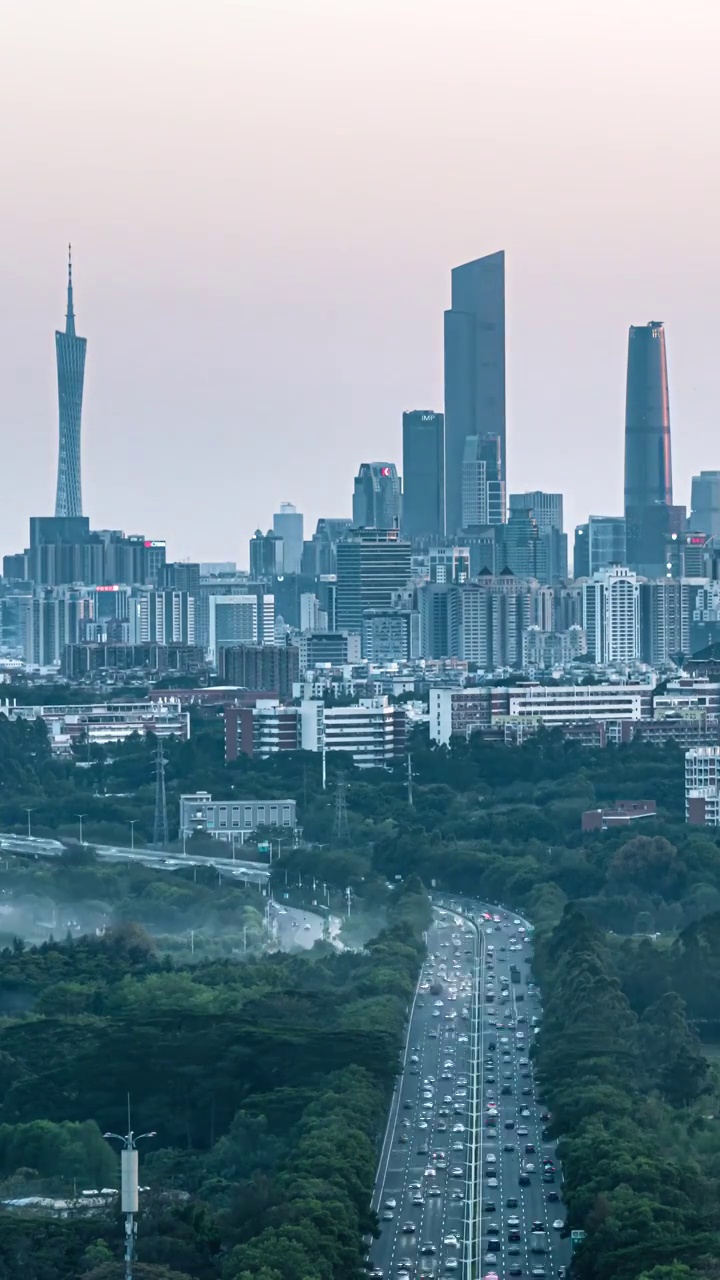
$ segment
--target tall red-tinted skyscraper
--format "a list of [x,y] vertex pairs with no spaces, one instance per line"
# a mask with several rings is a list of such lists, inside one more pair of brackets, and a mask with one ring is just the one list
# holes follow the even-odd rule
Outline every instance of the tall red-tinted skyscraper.
[[654,321],[642,326],[631,326],[629,331],[626,406],[625,447],[625,510],[628,565],[646,577],[659,577],[664,575],[665,543],[668,535],[683,523],[679,508],[673,508],[670,418],[665,333],[663,323]]
[[454,268],[451,274],[451,309],[445,312],[444,341],[445,373],[445,514],[447,535],[453,535],[462,527],[462,472],[466,438],[496,436],[500,447],[501,482],[506,483],[505,302],[504,275],[504,252],[500,251]]

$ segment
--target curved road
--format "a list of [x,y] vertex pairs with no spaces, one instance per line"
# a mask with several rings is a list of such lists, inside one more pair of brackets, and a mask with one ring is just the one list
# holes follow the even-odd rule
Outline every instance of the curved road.
[[563,1275],[570,1259],[570,1244],[552,1224],[564,1218],[554,1144],[543,1141],[543,1104],[536,1094],[528,1050],[540,1015],[540,998],[530,979],[531,948],[525,921],[503,910],[457,900],[437,908],[428,939],[428,953],[411,1010],[403,1070],[393,1099],[379,1166],[373,1205],[380,1219],[381,1234],[369,1250],[369,1271],[388,1280],[458,1279],[475,1280],[483,1276],[549,1278]]

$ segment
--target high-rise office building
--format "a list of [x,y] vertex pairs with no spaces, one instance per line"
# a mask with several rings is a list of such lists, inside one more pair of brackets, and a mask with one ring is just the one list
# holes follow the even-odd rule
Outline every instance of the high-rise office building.
[[663,571],[663,549],[667,533],[675,530],[673,512],[670,420],[665,333],[662,322],[650,322],[644,326],[631,326],[629,332],[627,375],[625,441],[625,510],[628,565],[647,578],[661,576]]
[[501,479],[506,482],[505,344],[504,255],[502,251],[453,268],[451,275],[451,308],[445,312],[444,339],[445,376],[445,457],[446,531],[452,535],[462,527],[462,469],[466,437],[496,435],[500,443]]
[[689,528],[694,531],[701,532],[711,535],[720,535],[720,471],[701,471],[700,474],[692,477],[691,500],[691,515],[689,521]]
[[356,528],[392,529],[399,526],[401,514],[401,482],[394,464],[386,462],[371,462],[361,464],[354,486],[353,501],[353,523]]
[[304,542],[302,562],[302,571],[304,575],[314,578],[319,576],[336,574],[336,554],[338,541],[345,535],[352,526],[352,520],[348,518],[320,518],[311,539]]
[[614,564],[627,565],[626,526],[624,517],[598,516],[590,516],[588,522],[575,528],[575,537],[573,574],[575,578],[591,577],[597,572]]
[[589,522],[575,526],[573,557],[573,577],[576,579],[590,577],[589,560]]
[[253,579],[261,579],[268,580],[283,572],[283,538],[271,529],[264,535],[259,528],[250,540],[249,549],[250,574]]
[[444,415],[433,411],[416,410],[403,413],[403,470],[402,531],[404,536],[412,539],[441,537],[444,531]]
[[363,613],[368,609],[386,609],[394,605],[394,596],[408,586],[411,576],[411,543],[400,538],[399,529],[360,528],[350,532],[347,537],[337,544],[337,625],[338,629],[362,635]]
[[511,494],[509,498],[509,508],[511,512],[518,510],[532,513],[536,521],[541,534],[553,529],[563,532],[563,495],[558,493],[546,493],[542,491],[533,491],[520,494]]
[[470,575],[470,557],[468,548],[452,545],[446,545],[441,547],[434,547],[429,550],[427,565],[428,576],[431,583],[447,584],[458,584],[466,582]]
[[271,594],[258,594],[248,592],[244,594],[226,595],[210,595],[209,600],[209,628],[208,657],[214,663],[221,646],[275,644],[275,597]]
[[55,331],[58,386],[59,414],[59,449],[55,513],[56,517],[82,517],[81,452],[81,420],[87,339],[76,335],[73,300],[72,263],[69,253],[68,266],[67,308],[65,332]]
[[511,521],[516,512],[532,515],[538,526],[540,543],[542,548],[538,565],[539,572],[543,575],[540,580],[549,583],[566,582],[568,575],[568,560],[567,537],[563,530],[563,494],[532,491],[527,493],[510,495],[509,504]]
[[465,441],[462,463],[461,519],[463,529],[500,524],[505,521],[505,486],[502,476],[499,436],[492,434],[480,436],[468,436]]
[[273,533],[282,539],[282,567],[281,572],[285,574],[300,574],[303,549],[303,516],[292,503],[284,502],[280,504],[280,511],[273,516]]

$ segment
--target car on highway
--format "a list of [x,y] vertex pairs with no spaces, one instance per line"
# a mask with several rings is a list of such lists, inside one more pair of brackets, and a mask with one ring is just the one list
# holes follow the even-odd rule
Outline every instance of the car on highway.
[[557,1219],[552,1223],[554,1230],[562,1230],[564,1227],[564,1223],[562,1219]]
[[497,1255],[489,1251],[484,1254],[483,1259],[484,1263],[492,1265],[497,1263]]
[[383,1221],[390,1221],[394,1219],[394,1214],[392,1210],[387,1209],[382,1212],[381,1217]]
[[420,1251],[421,1255],[426,1256],[434,1256],[437,1251],[435,1244],[431,1242],[426,1242],[422,1244]]
[[459,1265],[457,1258],[450,1257],[445,1260],[444,1265],[444,1269],[447,1271],[454,1270],[458,1269]]
[[416,1230],[416,1225],[413,1221],[408,1221],[402,1224],[401,1232],[405,1234],[414,1234]]

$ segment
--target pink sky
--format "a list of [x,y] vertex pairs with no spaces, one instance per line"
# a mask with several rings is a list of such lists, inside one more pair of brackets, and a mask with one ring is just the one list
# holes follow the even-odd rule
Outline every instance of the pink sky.
[[442,321],[452,265],[503,247],[507,253],[509,489],[560,489],[566,496],[566,528],[592,512],[621,511],[625,356],[628,325],[664,319],[668,344],[676,501],[687,502],[692,472],[720,466],[717,354],[720,343],[719,10],[711,0],[612,0],[594,6],[578,0],[176,0],[27,0],[2,15],[3,154],[0,349],[2,484],[0,553],[26,545],[28,515],[53,513],[57,420],[53,331],[63,323],[66,242],[74,241],[77,331],[88,338],[83,465],[85,508],[93,524],[167,538],[169,556],[247,560],[247,536],[287,499],[304,511],[311,528],[319,515],[349,515],[353,475],[362,459],[401,460],[401,413],[408,407],[442,408]]

